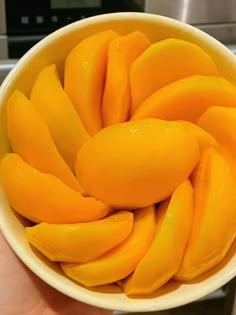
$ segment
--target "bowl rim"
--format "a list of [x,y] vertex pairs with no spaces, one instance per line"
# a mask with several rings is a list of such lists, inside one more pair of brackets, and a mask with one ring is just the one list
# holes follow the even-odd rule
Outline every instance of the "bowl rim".
[[[45,282],[52,287],[64,294],[72,298],[94,306],[106,309],[130,312],[145,312],[158,311],[178,307],[192,302],[203,297],[219,288],[236,276],[236,267],[229,272],[224,274],[224,276],[218,276],[205,282],[203,287],[199,287],[193,290],[189,290],[188,295],[184,297],[178,295],[173,299],[170,298],[167,306],[164,302],[159,304],[155,302],[155,298],[147,299],[142,299],[142,303],[139,303],[140,299],[135,300],[129,299],[132,302],[126,303],[114,302],[110,303],[108,298],[95,297],[90,291],[86,292],[80,292],[79,297],[71,292],[69,286],[66,288],[60,283],[60,279],[56,280],[53,273],[48,272],[47,277],[45,277],[45,271],[43,267],[38,265],[37,259],[32,260],[24,252],[23,246],[18,246],[20,245],[13,233],[9,233],[9,223],[6,217],[2,215],[5,201],[0,198],[0,229],[9,244],[13,250],[29,269]],[[129,20],[142,21],[143,19],[155,22],[164,22],[177,28],[184,28],[188,31],[199,36],[210,45],[215,46],[230,58],[235,57],[233,53],[227,49],[224,45],[211,36],[192,26],[171,18],[148,13],[132,12],[122,12],[118,13],[111,13],[90,17],[83,20],[77,21],[61,28],[55,31],[44,38],[34,46],[18,61],[16,65],[7,76],[0,87],[0,98],[4,95],[10,87],[12,80],[16,74],[22,70],[38,50],[44,49],[47,45],[56,40],[61,36],[69,32],[91,24],[102,22],[106,22],[114,20]]]

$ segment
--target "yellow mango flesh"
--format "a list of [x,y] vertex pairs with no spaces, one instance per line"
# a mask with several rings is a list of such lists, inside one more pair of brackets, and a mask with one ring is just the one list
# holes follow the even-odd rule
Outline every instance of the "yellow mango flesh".
[[83,144],[85,142],[90,138],[82,123],[73,105],[63,89],[57,73],[56,66],[53,64],[44,68],[38,75],[31,92],[31,101],[46,123],[50,131],[50,133],[60,153],[73,171],[74,167],[74,163],[76,154]]
[[199,146],[195,139],[180,123],[174,122],[163,121],[155,119],[147,119],[141,121],[129,122],[115,125],[105,128],[88,141],[78,153],[75,165],[76,174],[80,180],[80,183],[85,192],[106,203],[114,208],[138,208],[159,202],[172,194],[176,187],[189,177],[199,158]]
[[236,234],[236,220],[235,185],[229,166],[221,154],[214,149],[211,148],[205,151],[194,173],[193,182],[195,206],[193,222],[193,226],[190,238],[181,267],[175,278],[182,281],[191,280],[212,268],[223,259],[234,239]]
[[134,221],[132,233],[129,236],[125,241],[97,260],[83,264],[75,264],[65,263],[61,264],[63,270],[67,276],[84,285],[89,287],[112,283],[124,278],[133,272],[138,263],[150,246],[153,239],[156,227],[156,223],[155,210],[154,206],[150,206],[150,207],[134,211]]
[[76,178],[68,166],[59,153],[52,139],[47,126],[38,113],[30,101],[19,91],[15,91],[10,98],[7,104],[7,129],[10,142],[14,152],[18,154],[28,163],[42,172],[54,175],[61,179],[68,186],[73,189],[80,191],[80,187]]
[[40,172],[26,163],[16,154],[12,153],[4,156],[1,162],[1,172],[2,184],[8,200],[14,210],[26,218],[35,222],[58,223],[76,223],[96,220],[106,216],[109,211],[109,207],[93,198],[87,197],[83,197],[80,193],[69,188],[59,179],[52,175]]
[[156,118],[170,120],[187,120],[196,123],[201,114],[209,107],[217,105],[228,107],[236,107],[236,87],[223,78],[217,77],[197,76],[193,76],[175,82],[164,87],[156,92],[143,102],[134,114],[131,120],[138,120],[146,118]]
[[35,226],[26,228],[26,235],[29,242],[48,258],[50,261],[75,262],[84,263],[98,258],[126,239],[132,230],[133,220],[133,215],[131,212],[121,211],[101,220],[92,222],[75,224],[52,224],[42,223]]
[[[236,202],[235,198],[236,168],[234,129],[236,120],[236,87],[220,76],[214,61],[204,50],[192,43],[177,39],[168,39],[151,45],[145,35],[138,31],[122,36],[110,29],[88,37],[79,43],[68,55],[65,61],[64,89],[54,64],[46,66],[38,75],[31,91],[30,101],[20,92],[16,91],[9,100],[7,107],[7,122],[8,134],[14,153],[1,156],[0,166],[2,185],[9,203],[17,213],[38,224],[27,228],[25,232],[29,242],[51,261],[60,262],[65,275],[83,285],[89,287],[118,284],[127,296],[153,293],[171,279],[190,281],[217,265],[224,258],[236,236]],[[160,202],[160,206],[155,211],[155,204]]]
[[180,123],[197,139],[201,153],[205,151],[204,150],[210,147],[219,148],[219,144],[213,136],[209,133],[197,125],[188,121],[180,121],[182,120],[178,121]]
[[166,39],[153,44],[138,58],[134,62],[132,66],[130,76],[132,97],[133,101],[132,106],[132,113],[152,94],[162,87],[180,79],[190,76],[195,75],[217,76],[218,74],[217,68],[213,60],[205,51],[195,44],[179,39]]
[[130,110],[131,101],[130,88],[130,81],[129,76],[130,68],[134,60],[150,45],[150,41],[148,39],[143,33],[136,31],[125,36],[121,36],[112,40],[109,46],[105,87],[104,89],[102,109],[103,127],[126,121]]
[[104,83],[106,71],[107,55],[108,47],[111,40],[118,36],[118,34],[112,30],[108,30],[88,37],[78,44],[69,54],[66,59],[65,66],[64,87],[67,94],[71,100],[82,122],[89,134],[93,135],[101,129],[101,106]]
[[189,237],[192,225],[193,211],[193,190],[189,180],[187,180],[179,186],[172,195],[171,199],[163,202],[157,211],[157,224],[156,233],[152,244],[144,256],[138,264],[134,272],[125,283],[124,290],[127,295],[140,294],[150,294],[152,293],[166,283],[179,270]]
[[222,147],[221,148],[222,152],[224,153],[231,165],[232,169],[236,175],[236,136],[235,132],[236,122],[236,108],[229,108],[214,106],[204,112],[198,121],[198,125],[205,130],[215,138]]

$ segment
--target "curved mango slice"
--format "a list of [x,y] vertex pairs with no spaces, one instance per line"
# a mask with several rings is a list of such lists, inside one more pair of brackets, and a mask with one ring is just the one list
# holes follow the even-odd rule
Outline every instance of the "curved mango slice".
[[45,121],[50,131],[50,133],[58,149],[58,150],[73,171],[76,154],[83,144],[83,143],[89,139],[89,135],[82,124],[80,119],[70,100],[63,89],[57,73],[56,66],[53,64],[44,68],[39,74],[33,86],[31,93],[31,100],[33,104]]
[[144,256],[138,264],[134,272],[125,283],[124,290],[127,295],[138,294],[150,294],[152,293],[166,283],[179,270],[189,237],[192,225],[193,211],[193,190],[189,180],[187,180],[177,188],[170,199],[162,203],[157,212],[157,225],[156,234],[151,246]]
[[125,36],[121,36],[112,40],[109,46],[108,53],[106,80],[103,98],[102,111],[103,125],[104,127],[126,121],[129,113],[131,103],[130,86],[130,81],[129,76],[130,68],[133,62],[150,44],[150,42],[144,34],[138,31],[136,31]]
[[26,235],[29,242],[48,258],[52,261],[72,262],[83,263],[96,259],[101,256],[126,239],[132,230],[133,220],[133,215],[131,212],[121,211],[101,220],[92,222],[75,224],[52,224],[42,223],[35,226],[26,228]]
[[145,100],[137,110],[131,120],[138,120],[146,118],[157,118],[169,120],[184,120],[191,121],[196,123],[201,114],[209,107],[219,104],[221,106],[232,107],[236,107],[236,87],[226,80],[224,78],[216,77],[193,76],[175,82],[162,88],[149,97],[146,101]]
[[8,135],[14,152],[18,154],[28,163],[42,172],[54,175],[61,179],[63,182],[71,188],[79,191],[81,190],[78,181],[68,166],[59,153],[52,139],[47,126],[38,113],[30,101],[19,91],[15,91],[10,98],[7,104],[7,125]]
[[197,125],[188,121],[183,121],[179,120],[178,122],[180,123],[197,139],[201,153],[206,149],[210,147],[219,148],[219,144],[218,143],[212,135],[201,128]]
[[71,100],[83,124],[89,133],[89,134],[93,135],[101,129],[101,103],[106,70],[107,56],[108,47],[111,40],[118,36],[118,34],[112,30],[108,30],[88,37],[81,42],[71,51],[67,57],[65,65],[65,78],[64,87],[67,94]]
[[180,79],[197,74],[198,75],[217,76],[218,74],[217,68],[213,60],[205,51],[195,44],[179,39],[166,39],[159,42],[152,44],[140,57],[136,59],[132,66],[130,75],[132,99],[133,99],[132,108],[132,112],[135,112],[139,105],[145,101],[148,97],[162,87]]
[[232,172],[236,175],[236,137],[235,133],[236,119],[236,108],[229,108],[214,106],[206,110],[199,119],[198,123],[201,127],[214,136],[221,146],[221,151],[224,155],[231,167]]
[[191,280],[212,268],[223,259],[234,239],[236,234],[236,217],[235,194],[235,183],[229,167],[227,163],[219,152],[212,148],[206,150],[203,154],[200,162],[194,173],[193,180],[195,207],[194,213],[193,226],[190,238],[181,267],[175,278],[179,280]]
[[83,197],[80,193],[75,191],[64,185],[62,181],[52,175],[43,173],[35,169],[22,160],[17,154],[6,154],[1,162],[1,174],[3,187],[9,202],[16,212],[28,219],[35,222],[60,223],[76,223],[96,220],[102,218],[109,212],[109,208],[101,202],[89,197]]
[[150,206],[150,207],[134,211],[134,221],[132,233],[129,236],[125,241],[97,260],[84,264],[78,264],[62,263],[61,266],[66,275],[78,282],[89,287],[112,283],[124,278],[133,272],[138,263],[150,246],[154,236],[156,227],[156,223],[155,210],[154,206]]
[[118,124],[106,128],[101,131],[86,143],[78,153],[75,165],[76,174],[80,180],[80,184],[86,193],[108,204],[114,208],[138,208],[150,205],[158,202],[170,196],[177,186],[187,179],[198,161],[199,155],[199,147],[197,142],[193,136],[179,123],[159,120],[155,119],[144,119],[146,120]]

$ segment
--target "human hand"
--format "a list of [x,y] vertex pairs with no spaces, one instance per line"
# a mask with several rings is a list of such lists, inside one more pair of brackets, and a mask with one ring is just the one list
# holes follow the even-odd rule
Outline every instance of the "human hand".
[[0,314],[3,315],[78,315],[111,315],[112,312],[96,308],[79,302],[68,297],[53,289],[41,280],[29,270],[24,265],[12,251],[0,231]]

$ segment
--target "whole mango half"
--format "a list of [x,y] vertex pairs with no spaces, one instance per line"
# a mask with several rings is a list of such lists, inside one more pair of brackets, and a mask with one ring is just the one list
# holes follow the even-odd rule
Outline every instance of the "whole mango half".
[[123,123],[111,126],[104,129],[87,142],[78,153],[75,165],[76,174],[80,180],[80,183],[85,192],[92,196],[101,200],[114,208],[131,208],[131,209],[143,207],[156,203],[170,196],[178,185],[188,178],[196,164],[199,157],[199,146],[196,139],[183,127],[181,123],[164,121],[155,119],[146,119],[141,121]]

